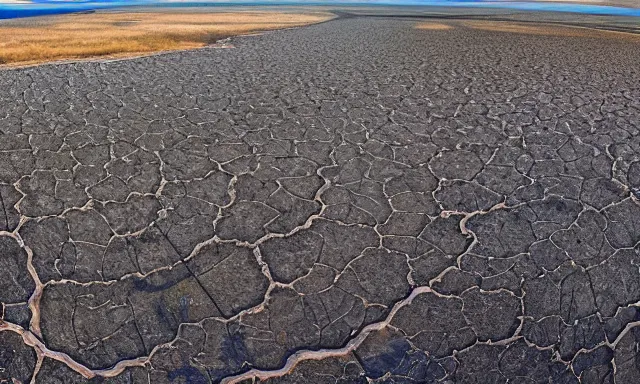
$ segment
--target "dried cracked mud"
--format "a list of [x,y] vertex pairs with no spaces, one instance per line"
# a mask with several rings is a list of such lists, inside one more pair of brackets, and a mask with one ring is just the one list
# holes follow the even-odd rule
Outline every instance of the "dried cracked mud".
[[231,40],[235,49],[204,49],[122,61],[49,65],[0,73],[0,383],[345,383],[637,383],[640,369],[640,48],[621,39],[541,36],[474,30],[459,26],[446,30],[417,30],[415,21],[350,17],[304,28]]

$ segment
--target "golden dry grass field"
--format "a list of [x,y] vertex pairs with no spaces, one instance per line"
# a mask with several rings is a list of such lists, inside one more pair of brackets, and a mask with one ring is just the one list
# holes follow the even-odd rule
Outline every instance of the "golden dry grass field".
[[460,27],[497,32],[550,36],[577,37],[581,37],[605,39],[623,39],[629,41],[640,42],[640,34],[604,30],[575,26],[568,26],[539,23],[526,23],[514,21],[469,20],[458,20],[454,21],[430,22],[417,23],[416,29],[433,30],[447,30]]
[[454,27],[450,26],[452,25],[442,23],[430,22],[425,22],[423,23],[419,23],[416,27],[417,29],[432,30],[448,30]]
[[19,65],[32,64],[50,61],[107,56],[122,57],[154,52],[202,47],[228,36],[299,26],[325,21],[335,16],[325,12],[298,12],[240,11],[238,12],[204,13],[124,12],[103,12],[41,17],[11,20],[0,23],[0,64],[9,65]]
[[552,36],[577,37],[608,39],[623,39],[629,41],[640,42],[640,35],[632,33],[604,30],[574,26],[553,25],[541,23],[531,24],[505,21],[473,20],[460,22],[461,25],[469,28],[499,32]]

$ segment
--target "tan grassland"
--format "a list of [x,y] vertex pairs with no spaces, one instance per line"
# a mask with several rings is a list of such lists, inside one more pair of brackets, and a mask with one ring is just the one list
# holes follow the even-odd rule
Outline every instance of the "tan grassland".
[[452,29],[453,27],[447,24],[430,22],[424,22],[426,23],[421,23],[416,26],[417,29],[432,30],[445,30]]
[[477,21],[466,21],[460,22],[461,25],[468,28],[500,32],[552,36],[577,37],[598,38],[621,39],[640,42],[640,35],[632,33],[602,30],[582,27],[564,26],[544,24],[533,24],[513,22],[497,21]]
[[70,59],[78,59],[108,56],[113,57],[133,56],[154,52],[196,48],[205,46],[225,37],[255,32],[294,27],[321,22],[330,19],[335,15],[324,12],[311,12],[291,13],[262,11],[213,13],[117,12],[105,12],[51,16],[12,20],[0,24],[0,64],[9,65],[22,65]]

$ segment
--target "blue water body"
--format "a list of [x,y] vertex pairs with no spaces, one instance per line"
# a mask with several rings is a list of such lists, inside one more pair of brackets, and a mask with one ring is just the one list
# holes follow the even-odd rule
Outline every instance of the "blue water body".
[[631,8],[569,3],[553,3],[529,1],[516,1],[512,2],[481,0],[352,0],[345,1],[333,0],[314,0],[310,1],[298,0],[245,0],[174,2],[168,2],[148,0],[131,0],[127,1],[117,0],[62,1],[40,0],[33,0],[27,4],[4,4],[0,1],[0,19],[79,12],[108,8],[147,5],[151,6],[176,8],[185,7],[213,7],[239,5],[337,5],[373,5],[436,6],[510,9],[528,11],[542,11],[567,12],[600,15],[629,16],[640,17],[640,8]]
[[75,1],[71,2],[59,1],[35,0],[31,1],[31,3],[15,4],[2,3],[0,0],[0,19],[6,19],[35,16],[59,14],[88,11],[108,8],[123,7],[137,5],[156,3],[149,1],[124,1],[120,0],[116,1],[107,0],[95,1]]

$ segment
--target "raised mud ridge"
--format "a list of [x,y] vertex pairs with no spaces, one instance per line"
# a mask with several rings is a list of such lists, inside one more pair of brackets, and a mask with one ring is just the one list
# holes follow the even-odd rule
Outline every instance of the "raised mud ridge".
[[0,73],[0,382],[17,383],[443,383],[635,383],[640,374],[640,77],[638,44],[624,39],[540,36],[466,29],[457,23],[450,30],[417,30],[413,20],[350,17],[304,28],[233,39],[234,49],[207,49],[113,62],[49,65]]

